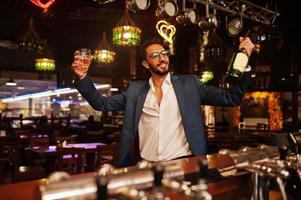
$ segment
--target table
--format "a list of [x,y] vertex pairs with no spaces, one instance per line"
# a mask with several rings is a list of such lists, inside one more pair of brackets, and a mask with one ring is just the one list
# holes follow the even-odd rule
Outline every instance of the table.
[[[46,159],[46,163],[45,167],[48,174],[50,174],[55,168],[55,161],[57,154],[57,147],[53,145],[49,145],[51,146],[33,146],[28,148],[28,149],[32,154],[33,157],[44,158]],[[91,163],[94,158],[94,154],[96,150],[98,145],[106,145],[106,144],[98,142],[94,143],[71,143],[64,146],[66,148],[83,148],[84,150],[86,161],[85,161],[87,166],[91,166]]]

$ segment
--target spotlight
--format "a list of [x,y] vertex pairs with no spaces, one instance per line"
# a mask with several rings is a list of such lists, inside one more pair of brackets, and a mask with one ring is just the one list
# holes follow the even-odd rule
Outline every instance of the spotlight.
[[157,17],[173,17],[177,15],[178,11],[178,6],[176,1],[174,0],[168,0],[164,2],[163,3],[159,2],[159,6],[156,10],[156,13],[155,13]]
[[234,37],[238,36],[241,31],[243,27],[243,24],[241,16],[240,18],[234,18],[229,22],[227,26],[227,30],[228,34],[232,37]]
[[201,18],[198,22],[198,26],[203,30],[207,31],[211,29],[217,28],[219,25],[219,20],[216,15],[213,14],[208,17],[205,17]]
[[126,5],[128,9],[134,12],[138,11],[139,10],[145,10],[149,8],[150,4],[150,0],[129,0],[125,3],[127,3]]
[[216,13],[216,9],[213,10],[213,14],[209,14],[209,6],[210,5],[206,4],[206,13],[205,17],[203,17],[198,21],[198,25],[201,29],[205,31],[209,31],[211,29],[217,28],[219,25],[219,21],[220,21],[217,17]]
[[185,9],[185,10],[180,12],[182,13],[176,17],[176,21],[180,24],[183,24],[184,25],[188,23],[196,24],[196,23],[198,19],[197,11],[194,9]]

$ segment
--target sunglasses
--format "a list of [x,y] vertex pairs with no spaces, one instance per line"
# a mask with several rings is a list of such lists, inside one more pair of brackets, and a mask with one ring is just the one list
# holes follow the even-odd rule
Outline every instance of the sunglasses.
[[153,60],[158,60],[160,57],[161,54],[163,57],[168,57],[170,54],[171,53],[167,50],[163,50],[160,52],[154,52],[150,54],[150,58]]

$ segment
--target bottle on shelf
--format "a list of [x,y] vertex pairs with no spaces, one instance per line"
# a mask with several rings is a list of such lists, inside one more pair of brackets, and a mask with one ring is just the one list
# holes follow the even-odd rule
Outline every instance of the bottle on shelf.
[[[247,50],[244,48],[240,48],[239,50],[234,53],[229,64],[227,73],[226,74],[226,79],[225,77],[226,82],[231,84],[236,83],[240,80],[248,64],[249,60],[249,56]],[[244,36],[246,37],[248,36],[249,32]]]

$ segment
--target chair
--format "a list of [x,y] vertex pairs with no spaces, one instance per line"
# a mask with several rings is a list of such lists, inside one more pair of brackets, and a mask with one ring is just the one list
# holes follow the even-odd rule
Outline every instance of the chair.
[[114,167],[117,163],[117,156],[118,145],[115,143],[112,144],[100,145],[97,146],[96,156],[96,160],[95,169],[96,170],[102,166],[104,164],[112,164]]
[[12,168],[12,172],[11,177],[13,182],[32,180],[43,178],[46,176],[46,172],[44,168],[40,166],[31,165],[27,163],[26,164],[25,158],[26,160],[26,156],[21,154],[21,152],[24,152],[24,148],[23,148],[19,146],[8,146],[4,147],[6,148],[8,152],[9,158]]
[[5,176],[5,168],[7,160],[5,158],[1,158],[0,156],[0,184],[1,184],[3,179]]
[[60,171],[64,171],[70,173],[70,174],[74,174],[84,172],[83,169],[83,158],[84,148],[71,148],[61,147],[57,147],[57,165],[56,169]]

